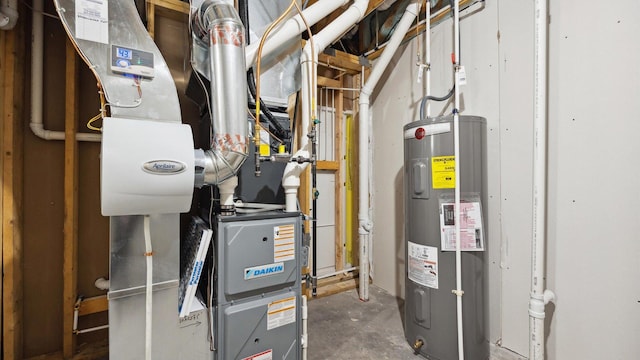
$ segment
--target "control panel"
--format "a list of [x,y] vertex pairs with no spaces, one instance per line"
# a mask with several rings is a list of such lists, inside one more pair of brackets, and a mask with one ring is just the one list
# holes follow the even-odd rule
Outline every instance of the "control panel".
[[111,71],[118,73],[129,74],[149,78],[154,78],[154,64],[153,53],[116,45],[112,45],[111,50]]

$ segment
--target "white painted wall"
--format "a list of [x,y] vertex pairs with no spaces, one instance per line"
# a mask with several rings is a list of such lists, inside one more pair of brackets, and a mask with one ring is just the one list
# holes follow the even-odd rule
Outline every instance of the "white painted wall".
[[[550,48],[549,129],[548,286],[558,294],[558,302],[548,308],[548,359],[637,359],[640,355],[640,239],[636,226],[640,223],[640,211],[635,210],[640,200],[640,167],[634,165],[640,156],[640,142],[635,139],[640,132],[640,47],[637,39],[640,32],[640,1],[624,0],[613,2],[551,1]],[[463,88],[463,114],[486,116],[488,122],[490,304],[490,338],[521,354],[528,354],[528,298],[530,275],[532,131],[533,105],[533,0],[495,0],[487,1],[485,10],[462,20],[462,61],[467,70],[469,84]],[[413,40],[397,54],[373,98],[374,263],[376,284],[399,296],[404,294],[403,178],[402,127],[417,118],[422,85],[415,82],[417,41]],[[432,32],[434,94],[445,94],[450,86],[451,21],[438,25]],[[390,209],[396,215],[389,220]]]

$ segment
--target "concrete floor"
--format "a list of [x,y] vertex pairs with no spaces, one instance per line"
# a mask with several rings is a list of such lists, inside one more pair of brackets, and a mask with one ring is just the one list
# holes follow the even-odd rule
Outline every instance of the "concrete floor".
[[[419,360],[424,358],[415,355],[405,339],[402,319],[403,301],[392,296],[378,287],[370,286],[370,301],[365,303],[359,301],[356,289],[323,298],[315,299],[309,302],[309,320],[308,327],[309,337],[308,360],[323,360],[327,359],[340,360],[372,359]],[[491,360],[519,360],[526,359],[506,350],[492,345],[491,354]]]

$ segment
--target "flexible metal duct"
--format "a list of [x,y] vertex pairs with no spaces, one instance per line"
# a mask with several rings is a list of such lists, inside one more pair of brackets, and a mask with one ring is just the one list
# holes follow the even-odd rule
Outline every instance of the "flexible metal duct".
[[210,86],[212,139],[211,150],[206,152],[204,182],[216,185],[234,176],[248,155],[248,124],[246,111],[247,103],[245,64],[245,29],[234,7],[221,0],[206,0],[201,5],[193,18],[193,27],[194,47],[208,47],[208,58],[194,57],[196,69],[209,69],[209,74]]

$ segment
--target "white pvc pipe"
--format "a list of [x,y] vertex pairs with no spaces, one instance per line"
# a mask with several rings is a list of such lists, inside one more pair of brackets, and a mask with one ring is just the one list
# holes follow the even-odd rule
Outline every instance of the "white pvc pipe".
[[[43,0],[33,0],[32,23],[32,45],[31,49],[32,53],[31,60],[31,111],[30,128],[35,135],[45,140],[65,140],[65,131],[52,131],[44,129],[43,120],[43,86],[44,82],[43,73],[43,50],[44,46],[43,41]],[[101,142],[102,134],[81,133],[76,133],[76,141]]]
[[302,360],[307,360],[308,336],[308,312],[307,299],[306,295],[301,295],[302,301],[302,342],[301,340],[302,346]]
[[96,279],[94,283],[95,287],[101,290],[109,290],[110,286],[110,281],[102,277],[97,279]]
[[[356,0],[349,8],[317,34],[313,36],[313,41],[307,41],[301,56],[302,85],[301,90],[302,105],[301,128],[304,135],[301,139],[298,151],[293,155],[294,159],[299,157],[308,159],[310,155],[309,139],[306,135],[312,128],[311,117],[317,118],[317,108],[312,108],[316,98],[316,85],[318,54],[349,30],[352,26],[361,20],[365,13],[368,6],[369,0]],[[300,185],[300,175],[309,164],[308,162],[301,163],[289,162],[284,171],[282,183],[285,193],[286,212],[297,212],[297,192]],[[312,50],[312,42],[314,47]]]
[[370,195],[369,182],[369,130],[370,96],[387,67],[407,32],[419,12],[421,5],[421,1],[412,1],[407,7],[401,19],[396,26],[391,38],[373,68],[369,77],[360,92],[359,105],[360,114],[359,119],[359,175],[359,210],[358,215],[359,227],[358,231],[359,235],[360,269],[360,292],[359,296],[361,300],[368,301],[369,295],[369,264],[370,232],[373,225],[369,215],[369,199]]
[[144,219],[145,258],[146,256],[146,288],[145,335],[145,360],[152,360],[152,318],[153,312],[152,308],[153,302],[153,257],[150,233],[150,216],[145,214]]
[[458,359],[464,360],[463,314],[462,307],[462,297],[464,293],[462,289],[461,251],[460,210],[460,162],[461,164],[460,149],[459,118],[460,98],[460,86],[459,82],[460,70],[460,45],[459,41],[460,35],[459,2],[456,0],[454,6],[454,66],[455,70],[454,83],[454,107],[453,111],[454,119],[454,146],[455,168],[455,186],[454,197],[455,203],[454,207],[455,225],[455,236],[456,242],[455,257],[456,289],[452,292],[456,295],[457,327]]
[[[426,55],[425,53],[426,71],[426,83],[425,94],[428,98],[431,94],[431,29],[430,31],[431,23],[431,1],[427,0],[426,7],[425,43],[425,47]],[[429,100],[427,98],[426,103],[426,118],[429,118],[431,114],[431,108]],[[425,115],[420,114],[420,118]]]
[[545,343],[544,332],[545,304],[554,299],[555,295],[552,291],[544,289],[545,232],[546,228],[546,199],[547,191],[546,187],[547,127],[547,27],[547,0],[535,0],[534,10],[535,22],[535,40],[534,49],[535,53],[534,108],[534,152],[533,175],[533,222],[531,272],[531,286],[529,306],[529,342],[529,360],[544,360]]
[[318,280],[331,277],[336,275],[340,275],[345,274],[352,271],[357,270],[360,268],[356,266],[354,267],[352,267],[336,271],[318,276]]
[[233,199],[235,189],[238,184],[238,176],[232,176],[232,177],[218,184],[218,188],[220,193],[220,206],[235,206]]
[[80,334],[92,332],[101,330],[110,328],[109,327],[109,325],[101,325],[103,326],[99,326],[76,331],[75,334]]
[[[300,35],[302,32],[306,31],[306,26],[299,13],[287,21],[280,27],[275,30],[267,39],[264,44],[261,56],[265,57],[285,43]],[[350,0],[323,0],[315,3],[303,11],[304,17],[307,21],[309,26],[316,24],[320,20],[326,17],[339,7],[347,4]],[[253,43],[246,47],[246,70],[250,69],[257,60],[257,54],[259,43]]]

